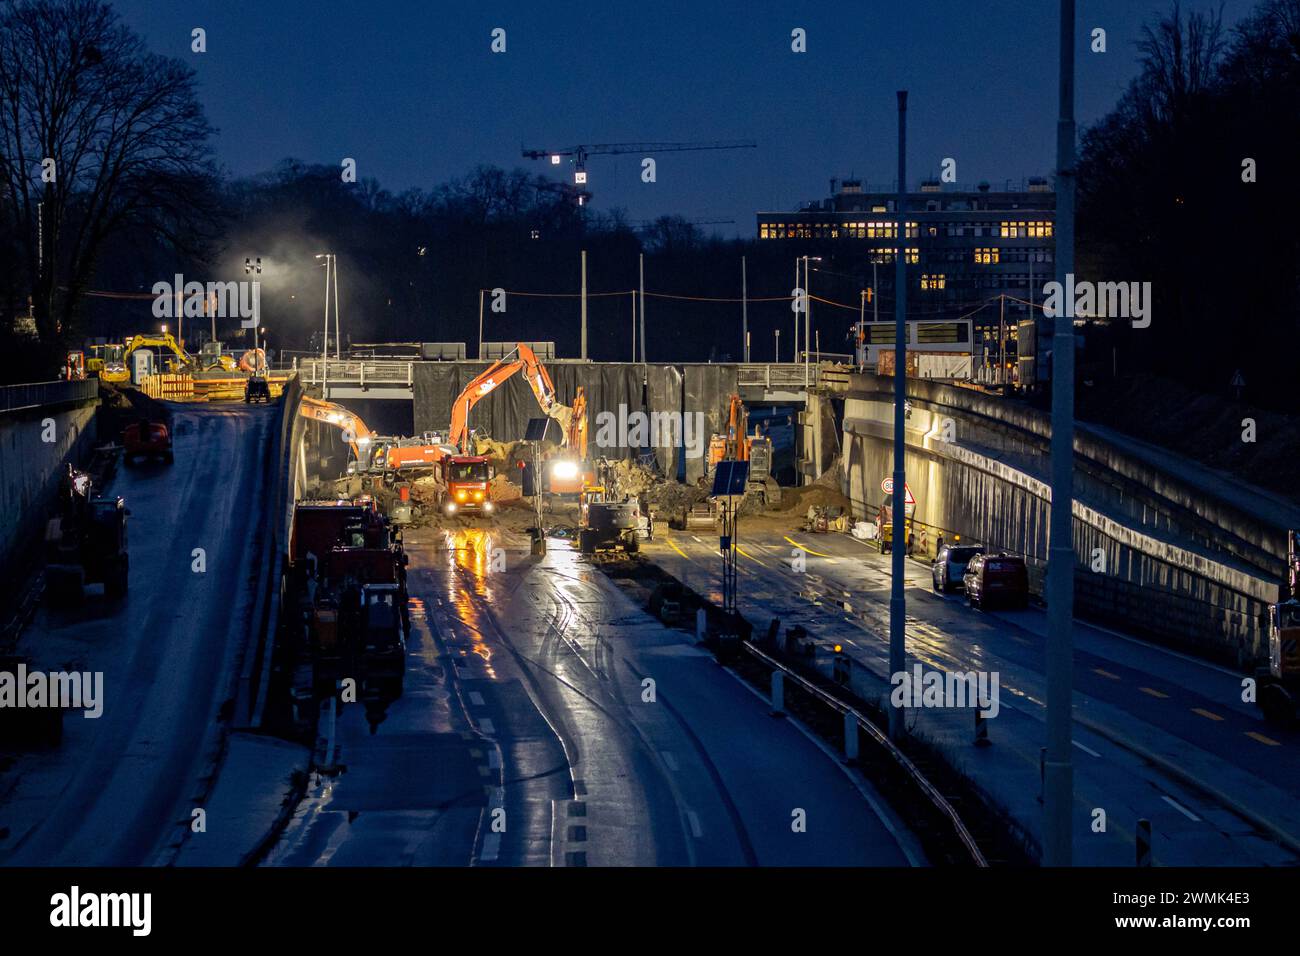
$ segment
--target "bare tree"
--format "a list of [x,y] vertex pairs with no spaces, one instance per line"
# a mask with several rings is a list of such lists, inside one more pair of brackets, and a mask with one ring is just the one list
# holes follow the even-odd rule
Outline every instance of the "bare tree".
[[208,143],[212,131],[195,96],[193,71],[179,61],[150,53],[109,6],[96,0],[6,0],[0,8],[0,182],[24,253],[41,344],[51,347],[70,326],[104,243],[125,226],[142,227],[185,252],[197,252],[214,209],[215,179]]

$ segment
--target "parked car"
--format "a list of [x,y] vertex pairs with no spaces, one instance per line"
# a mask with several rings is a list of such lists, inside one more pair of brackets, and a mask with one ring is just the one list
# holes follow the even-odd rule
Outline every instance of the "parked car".
[[977,546],[945,545],[940,551],[932,565],[932,578],[934,590],[939,593],[964,589],[963,577],[971,558],[984,553],[984,548]]
[[973,556],[967,565],[963,580],[967,600],[971,607],[982,608],[993,603],[1002,603],[1007,606],[1023,608],[1028,604],[1028,581],[1027,568],[1022,557],[1001,552],[997,554],[980,553]]

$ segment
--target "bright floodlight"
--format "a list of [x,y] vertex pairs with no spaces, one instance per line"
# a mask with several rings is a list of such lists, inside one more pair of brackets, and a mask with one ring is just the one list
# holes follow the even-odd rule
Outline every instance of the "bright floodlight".
[[560,165],[561,157],[557,154],[552,154],[550,160],[552,165]]
[[565,460],[558,461],[553,465],[552,472],[553,477],[564,479],[572,479],[577,477],[578,471],[578,467],[576,463],[572,461]]
[[587,175],[586,171],[577,171],[575,174],[575,184],[583,185],[587,183]]

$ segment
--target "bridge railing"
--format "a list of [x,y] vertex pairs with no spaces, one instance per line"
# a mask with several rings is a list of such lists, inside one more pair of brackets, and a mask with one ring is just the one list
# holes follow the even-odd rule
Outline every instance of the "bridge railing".
[[762,363],[758,364],[742,364],[738,366],[738,386],[754,386],[790,388],[804,388],[805,382],[812,387],[818,383],[820,368],[816,365],[806,366],[801,363]]
[[0,386],[0,412],[14,411],[45,406],[93,400],[97,397],[98,382],[94,379],[65,381],[61,380]]
[[413,384],[413,362],[397,360],[369,360],[303,359],[298,362],[297,367],[301,381],[307,385],[318,385],[323,383],[369,385],[399,385],[410,388]]

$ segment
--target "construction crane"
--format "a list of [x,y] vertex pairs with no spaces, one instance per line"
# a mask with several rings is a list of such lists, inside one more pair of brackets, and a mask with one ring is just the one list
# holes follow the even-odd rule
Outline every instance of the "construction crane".
[[673,151],[693,151],[756,148],[757,142],[750,140],[733,140],[708,142],[654,142],[577,145],[556,149],[522,149],[523,158],[538,159],[549,158],[551,165],[559,165],[562,157],[573,157],[575,184],[581,186],[587,184],[586,160],[590,155],[639,153],[645,155]]

